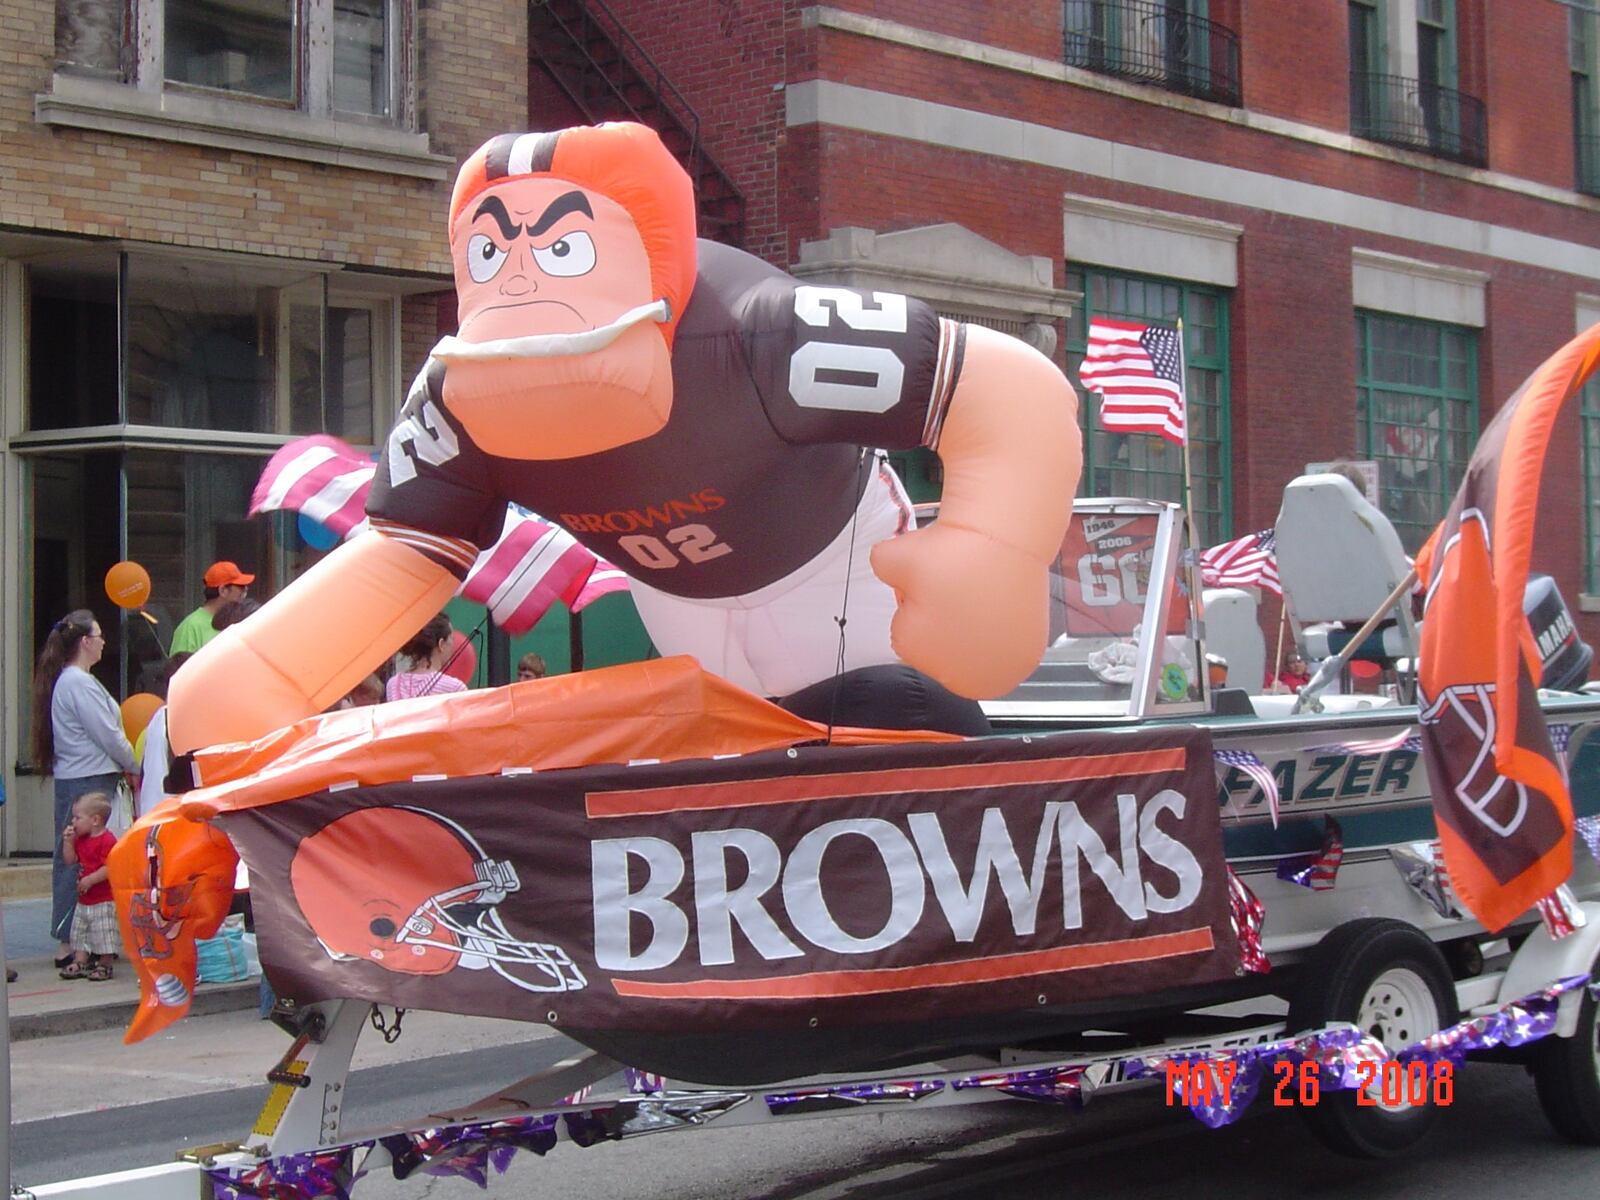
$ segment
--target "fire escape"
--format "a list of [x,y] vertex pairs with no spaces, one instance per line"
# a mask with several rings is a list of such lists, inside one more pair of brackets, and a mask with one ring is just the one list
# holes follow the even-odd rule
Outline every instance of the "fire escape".
[[529,42],[531,63],[543,69],[588,121],[633,120],[654,129],[689,174],[695,189],[700,235],[739,246],[745,206],[738,188],[705,151],[699,136],[700,117],[602,0],[529,0]]

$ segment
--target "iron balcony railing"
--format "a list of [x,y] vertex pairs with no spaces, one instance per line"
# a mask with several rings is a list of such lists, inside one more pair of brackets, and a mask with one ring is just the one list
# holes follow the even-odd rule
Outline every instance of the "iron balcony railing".
[[1600,136],[1580,136],[1576,140],[1576,187],[1578,191],[1591,195],[1600,196]]
[[1183,94],[1235,106],[1241,103],[1238,37],[1234,31],[1211,20],[1189,14],[1180,0],[1064,0],[1064,60],[1067,65],[1151,84]]
[[1486,117],[1483,103],[1476,98],[1448,88],[1400,76],[1363,73],[1351,73],[1351,131],[1355,136],[1419,151],[1472,166],[1487,165]]

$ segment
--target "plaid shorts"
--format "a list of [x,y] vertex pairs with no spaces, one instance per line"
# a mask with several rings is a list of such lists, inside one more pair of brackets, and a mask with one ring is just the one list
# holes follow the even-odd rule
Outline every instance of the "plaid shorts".
[[92,905],[78,904],[75,909],[71,932],[71,942],[75,950],[85,951],[91,954],[108,954],[121,953],[122,946],[119,926],[114,902],[110,901]]

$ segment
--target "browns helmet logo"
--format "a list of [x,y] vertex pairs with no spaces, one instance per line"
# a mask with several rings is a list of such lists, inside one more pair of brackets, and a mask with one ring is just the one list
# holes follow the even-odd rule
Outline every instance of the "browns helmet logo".
[[405,807],[375,807],[354,811],[334,820],[301,842],[290,865],[291,887],[297,903],[323,948],[337,961],[362,960],[404,975],[440,975],[455,969],[490,970],[517,987],[534,992],[566,992],[586,987],[586,977],[560,946],[521,940],[509,932],[498,906],[522,886],[513,863],[490,858],[463,827],[433,812]]

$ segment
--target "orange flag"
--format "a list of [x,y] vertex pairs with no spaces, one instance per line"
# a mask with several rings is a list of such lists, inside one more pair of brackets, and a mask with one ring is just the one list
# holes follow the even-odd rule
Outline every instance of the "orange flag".
[[1560,410],[1600,363],[1600,324],[1569,343],[1539,367],[1503,407],[1480,439],[1449,513],[1417,559],[1419,576],[1427,585],[1420,653],[1419,701],[1422,739],[1440,837],[1453,888],[1473,915],[1491,932],[1502,928],[1567,879],[1572,866],[1572,810],[1568,789],[1535,693],[1539,658],[1522,605],[1530,564],[1543,463],[1551,429]]

